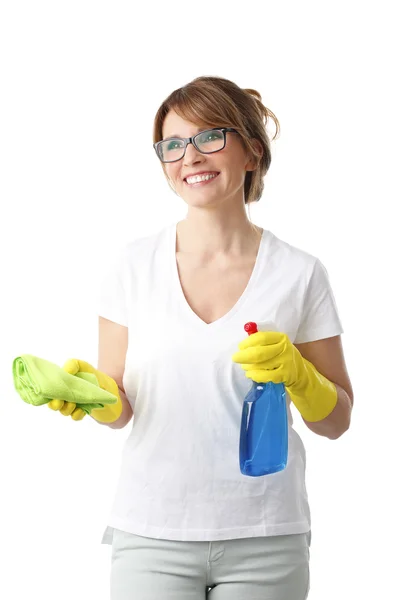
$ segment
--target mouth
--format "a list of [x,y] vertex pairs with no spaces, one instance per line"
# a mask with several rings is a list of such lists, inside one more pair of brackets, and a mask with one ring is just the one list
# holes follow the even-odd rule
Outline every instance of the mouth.
[[208,175],[212,175],[212,176],[206,179],[198,181],[191,183],[188,182],[186,177],[183,181],[186,185],[193,188],[194,187],[198,187],[212,183],[219,176],[220,172],[210,172],[206,174]]

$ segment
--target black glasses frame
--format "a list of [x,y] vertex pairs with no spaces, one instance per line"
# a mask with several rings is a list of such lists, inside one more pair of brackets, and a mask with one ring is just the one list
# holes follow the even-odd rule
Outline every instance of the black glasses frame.
[[[154,143],[153,146],[159,159],[164,163],[168,163],[175,162],[182,159],[185,155],[188,144],[192,143],[194,146],[200,153],[207,154],[218,152],[224,149],[226,145],[226,133],[229,132],[235,133],[239,133],[236,129],[228,127],[221,128],[217,127],[215,128],[207,129],[202,131],[191,137],[187,138],[172,137],[163,139],[158,142]],[[197,146],[196,142],[196,138],[201,135],[209,131],[219,131],[223,132],[224,142],[222,148],[208,152],[203,151]],[[179,140],[184,142],[183,154],[180,158],[168,161],[162,160],[158,149],[161,144],[166,141],[175,140]]]

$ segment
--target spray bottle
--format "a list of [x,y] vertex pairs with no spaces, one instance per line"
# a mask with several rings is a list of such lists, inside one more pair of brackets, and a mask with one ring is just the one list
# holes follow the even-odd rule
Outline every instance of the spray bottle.
[[[283,383],[259,383],[253,382],[253,386],[245,397],[242,412],[239,455],[240,469],[242,474],[250,476],[260,476],[279,472],[286,467],[288,455],[288,425],[285,387]],[[256,323],[250,322],[244,326],[245,331],[250,335],[258,331]]]

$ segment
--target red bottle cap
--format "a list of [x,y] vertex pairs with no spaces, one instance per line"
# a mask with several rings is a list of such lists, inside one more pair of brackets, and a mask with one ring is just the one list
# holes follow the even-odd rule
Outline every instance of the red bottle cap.
[[258,331],[257,324],[254,322],[249,322],[245,324],[244,328],[246,332],[250,335],[257,332]]

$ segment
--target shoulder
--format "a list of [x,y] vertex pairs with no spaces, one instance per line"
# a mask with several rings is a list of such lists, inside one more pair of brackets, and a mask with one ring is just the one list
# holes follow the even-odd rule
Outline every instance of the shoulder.
[[107,288],[111,279],[126,284],[133,281],[136,277],[143,269],[148,270],[149,266],[154,263],[154,254],[167,255],[167,248],[171,238],[172,226],[168,225],[160,230],[124,243],[118,248],[110,249],[101,267],[101,279]]
[[144,236],[141,236],[125,244],[120,250],[116,258],[123,263],[130,266],[143,264],[148,262],[155,253],[159,252],[166,255],[168,245],[171,241],[171,237],[175,224],[169,224],[161,229]]
[[133,254],[137,252],[144,251],[151,249],[165,242],[169,237],[172,231],[172,228],[176,225],[170,224],[161,229],[151,233],[144,236],[140,236],[129,242],[123,247],[123,251],[127,254]]
[[301,274],[306,276],[306,278],[310,278],[315,269],[318,269],[322,264],[319,258],[315,255],[303,249],[280,238],[272,232],[267,229],[266,233],[268,248],[268,260],[273,261],[279,269],[288,271],[298,275]]

